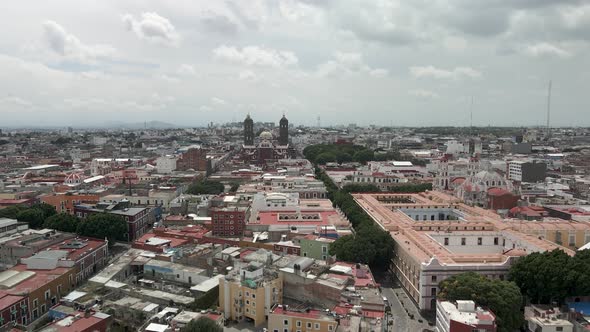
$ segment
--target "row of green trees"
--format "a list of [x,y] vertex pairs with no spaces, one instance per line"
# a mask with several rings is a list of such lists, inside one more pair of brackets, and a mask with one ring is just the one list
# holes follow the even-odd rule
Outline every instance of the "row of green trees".
[[31,207],[21,206],[11,206],[0,210],[0,217],[15,219],[19,221],[28,223],[29,227],[33,229],[48,228],[94,238],[103,239],[107,238],[111,246],[116,241],[127,241],[125,234],[128,232],[127,223],[122,217],[105,213],[93,214],[84,219],[65,213],[57,213],[53,206],[45,203],[32,205]]
[[[412,193],[423,192],[428,190],[432,190],[432,183],[423,183],[419,184],[409,184],[392,186],[387,192],[400,193]],[[362,192],[365,193],[369,193],[380,192],[380,188],[373,184],[354,183],[343,186],[342,191],[350,193],[358,193]]]
[[330,247],[330,254],[335,255],[341,260],[368,264],[375,269],[386,270],[392,257],[394,243],[389,233],[376,226],[371,219],[354,200],[351,194],[338,188],[326,174],[320,169],[316,167],[316,176],[323,181],[328,191],[328,197],[332,200],[334,205],[340,208],[350,221],[355,231],[355,234],[341,237],[334,242]]
[[352,161],[364,163],[374,160],[375,156],[374,152],[370,149],[361,146],[353,145],[323,144],[319,144],[315,145],[311,145],[306,147],[303,152],[304,156],[314,164],[324,165],[329,162],[343,163]]
[[198,195],[205,194],[216,195],[224,192],[224,185],[220,182],[205,179],[191,184],[187,190],[188,194]]
[[382,153],[376,153],[371,149],[361,146],[356,145],[330,144],[318,144],[307,146],[303,151],[304,156],[313,163],[317,165],[324,165],[330,162],[335,162],[339,164],[347,162],[359,162],[364,164],[370,161],[378,161],[397,160],[410,161],[416,165],[426,165],[426,160],[417,159],[407,155],[403,155],[398,151],[389,151]]
[[590,294],[590,250],[586,250],[578,251],[573,257],[561,250],[555,250],[547,252],[539,253],[532,253],[519,259],[511,268],[509,275],[509,279],[515,282],[529,301],[533,303],[549,304],[553,302],[563,303],[566,298],[572,296],[580,296]]
[[521,309],[524,303],[547,304],[556,303],[563,304],[568,297],[582,296],[590,294],[590,250],[579,251],[573,257],[561,250],[554,250],[541,253],[538,252],[519,258],[511,268],[508,275],[508,281],[492,280],[474,272],[463,273],[446,279],[439,284],[439,299],[452,301],[461,300],[473,300],[479,305],[487,307],[497,315],[499,331],[512,331],[521,327],[523,322]]
[[490,309],[496,316],[496,320],[499,332],[511,332],[520,329],[523,323],[523,315],[521,311],[522,301],[521,293],[518,287],[514,282],[495,279],[490,279],[480,274],[473,272],[469,272],[461,274],[455,275],[440,282],[439,287],[440,291],[437,295],[437,299],[450,301],[465,300],[473,300],[476,304]]

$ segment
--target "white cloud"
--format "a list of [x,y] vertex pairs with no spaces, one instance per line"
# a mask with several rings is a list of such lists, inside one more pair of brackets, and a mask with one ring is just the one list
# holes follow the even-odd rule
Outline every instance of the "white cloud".
[[227,104],[227,102],[226,101],[222,99],[217,97],[213,97],[212,99],[211,97],[211,103],[214,105],[219,106],[223,106]]
[[361,53],[351,52],[338,52],[340,51],[334,53],[334,59],[321,64],[318,67],[316,73],[319,77],[324,77],[355,74],[367,74],[373,77],[383,77],[388,75],[388,70],[381,68],[372,68],[364,62],[363,56]]
[[437,68],[431,65],[429,66],[414,66],[410,67],[410,72],[413,77],[418,78],[452,79],[469,78],[473,79],[482,77],[482,73],[470,67],[456,67],[453,69],[449,70]]
[[203,105],[199,107],[199,111],[206,113],[212,112],[213,110],[214,109],[210,106],[207,105]]
[[409,95],[422,99],[434,99],[439,98],[439,95],[437,93],[427,90],[423,90],[419,89],[417,90],[409,90],[408,93]]
[[231,46],[222,45],[213,50],[213,54],[215,58],[234,63],[251,66],[257,66],[280,67],[295,65],[298,63],[298,59],[294,52],[277,50],[258,46],[246,46],[241,49]]
[[33,106],[33,104],[31,101],[23,99],[19,97],[13,96],[9,96],[4,98],[0,99],[0,105],[4,105],[3,106],[8,108],[13,107],[25,108],[29,108]]
[[122,20],[124,23],[127,30],[132,31],[141,39],[154,43],[177,46],[181,39],[181,38],[175,28],[168,19],[161,16],[153,12],[147,12],[142,14],[140,18],[136,18],[130,14],[126,14],[122,16]]
[[238,78],[241,80],[251,82],[258,82],[260,79],[260,77],[250,70],[244,70],[239,72]]
[[386,77],[389,73],[389,71],[385,69],[381,68],[376,68],[378,69],[373,69],[368,73],[373,77],[379,78]]
[[544,43],[539,43],[532,45],[527,46],[524,51],[527,55],[535,57],[546,56],[555,56],[561,58],[569,58],[572,54],[566,50],[552,44],[543,42]]
[[186,64],[182,64],[178,67],[177,72],[180,75],[187,76],[191,76],[196,75],[196,70],[194,66],[192,65]]
[[44,34],[44,38],[50,49],[55,53],[69,60],[82,62],[86,63],[93,62],[98,59],[111,57],[117,52],[111,45],[87,45],[83,43],[75,36],[69,33],[60,25],[54,21],[48,20],[43,23]]

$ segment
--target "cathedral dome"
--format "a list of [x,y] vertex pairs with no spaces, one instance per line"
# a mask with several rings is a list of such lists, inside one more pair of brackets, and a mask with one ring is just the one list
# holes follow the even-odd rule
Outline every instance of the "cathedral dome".
[[264,140],[272,140],[273,136],[269,131],[263,131],[260,135],[259,137]]

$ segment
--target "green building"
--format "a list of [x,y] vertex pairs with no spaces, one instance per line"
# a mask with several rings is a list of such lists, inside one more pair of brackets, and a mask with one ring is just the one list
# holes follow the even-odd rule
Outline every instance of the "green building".
[[307,257],[320,260],[326,260],[330,257],[329,253],[330,245],[336,240],[328,238],[320,237],[316,235],[308,235],[300,239],[300,256]]

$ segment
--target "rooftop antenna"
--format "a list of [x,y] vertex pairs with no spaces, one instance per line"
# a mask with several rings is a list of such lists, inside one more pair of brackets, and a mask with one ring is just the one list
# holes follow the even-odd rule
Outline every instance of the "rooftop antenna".
[[550,134],[550,116],[551,98],[552,82],[550,79],[548,87],[547,104],[547,113],[546,126],[547,136],[551,135]]

